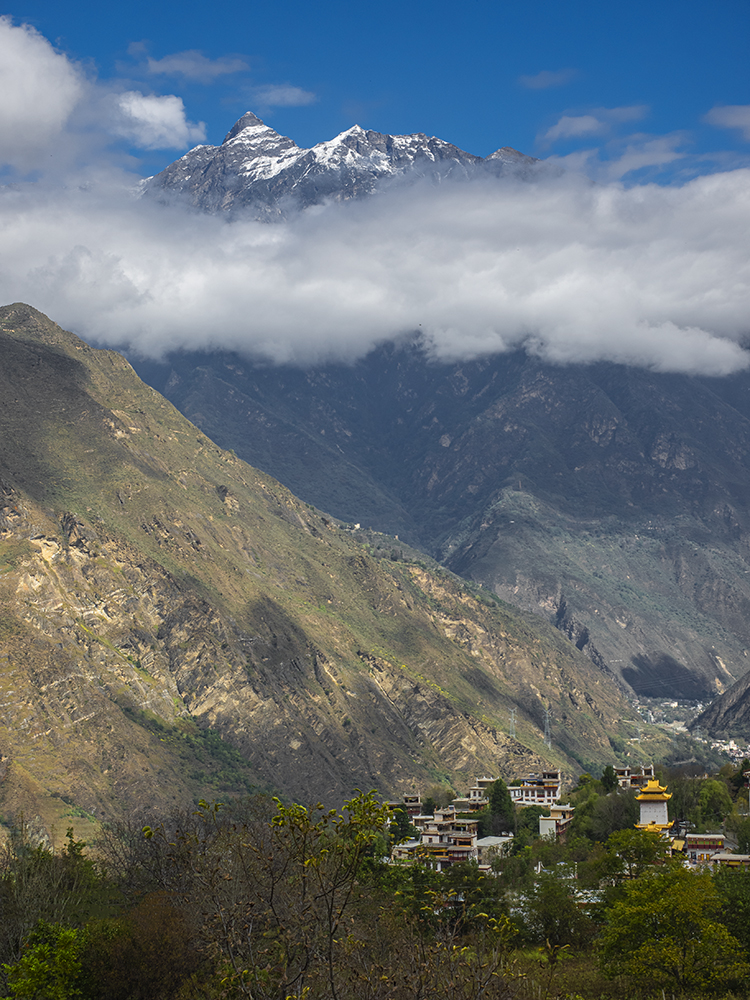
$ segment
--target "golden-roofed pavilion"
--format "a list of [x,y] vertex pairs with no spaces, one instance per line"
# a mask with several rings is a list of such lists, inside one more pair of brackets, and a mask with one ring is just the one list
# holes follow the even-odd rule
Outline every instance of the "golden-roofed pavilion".
[[649,779],[635,799],[640,803],[640,822],[636,824],[636,828],[652,831],[659,832],[670,827],[667,804],[673,795],[667,791],[667,786],[661,786],[657,779]]

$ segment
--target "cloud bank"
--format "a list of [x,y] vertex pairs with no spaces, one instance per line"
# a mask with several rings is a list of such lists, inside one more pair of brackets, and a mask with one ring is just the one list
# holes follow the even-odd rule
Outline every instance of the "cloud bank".
[[65,141],[65,130],[86,89],[85,77],[76,65],[55,51],[48,41],[31,27],[14,27],[9,17],[0,17],[0,134],[3,164],[24,171],[37,167],[40,160]]
[[[137,178],[117,171],[105,150],[115,134],[149,149],[199,140],[202,126],[189,123],[180,97],[101,87],[33,30],[0,18],[0,168],[36,172],[0,188],[0,302],[26,301],[88,339],[157,356],[174,349],[224,347],[275,362],[311,363],[328,359],[354,359],[384,341],[417,331],[437,358],[461,359],[520,348],[559,363],[609,360],[667,371],[723,374],[749,366],[750,280],[747,234],[750,229],[750,171],[743,169],[696,178],[681,186],[625,185],[604,175],[598,184],[575,172],[543,170],[531,181],[507,178],[433,184],[415,181],[357,202],[319,206],[278,225],[210,217],[137,197]],[[665,137],[631,139],[629,168],[677,155]],[[593,133],[596,123],[640,117],[644,108],[594,109],[591,122],[563,127]],[[89,151],[84,178],[71,156],[61,168],[61,150]],[[722,124],[741,128],[745,119],[735,109],[723,110]],[[312,95],[293,89],[274,98],[297,102]]]
[[441,358],[466,358],[522,347],[552,362],[587,362],[604,359],[669,371],[721,374],[746,367],[750,358],[743,348],[750,318],[750,267],[745,244],[750,222],[750,170],[698,178],[681,187],[598,185],[570,174],[529,183],[515,180],[414,186],[355,202],[323,206],[278,225],[225,220],[147,203],[113,186],[94,185],[85,190],[6,190],[0,200],[0,301],[27,300],[63,325],[101,343],[127,346],[152,357],[176,348],[225,347],[278,362],[310,363],[331,358],[355,359],[381,341],[419,330],[430,350]]

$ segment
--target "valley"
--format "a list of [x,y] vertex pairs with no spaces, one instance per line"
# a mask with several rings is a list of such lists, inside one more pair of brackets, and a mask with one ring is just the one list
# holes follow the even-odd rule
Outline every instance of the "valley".
[[386,532],[427,551],[442,565],[554,625],[601,667],[610,670],[635,697],[709,700],[729,688],[748,671],[750,604],[750,380],[744,373],[719,379],[660,374],[618,365],[551,366],[519,352],[452,364],[432,360],[415,339],[381,347],[356,363],[300,368],[268,365],[229,353],[182,352],[159,362],[133,359],[140,373],[211,437],[288,485],[298,495],[346,521]]

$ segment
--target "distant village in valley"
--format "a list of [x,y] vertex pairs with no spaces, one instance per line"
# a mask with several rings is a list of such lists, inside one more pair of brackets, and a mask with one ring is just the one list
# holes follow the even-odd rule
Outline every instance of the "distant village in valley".
[[[563,779],[561,770],[547,770],[512,780],[507,786],[502,778],[478,776],[466,796],[455,798],[448,804],[433,808],[432,800],[423,803],[419,793],[405,794],[401,800],[388,803],[394,813],[408,817],[412,835],[394,844],[391,858],[400,863],[422,862],[440,872],[460,863],[475,862],[482,871],[491,871],[494,862],[510,855],[515,845],[515,831],[509,828],[501,833],[480,836],[481,818],[490,808],[490,795],[500,786],[507,794],[514,809],[539,806],[538,837],[565,842],[575,815],[575,806],[563,801]],[[737,844],[723,831],[695,832],[693,823],[684,818],[668,819],[668,804],[673,794],[658,780],[653,764],[637,766],[608,767],[610,789],[632,790],[639,807],[639,819],[633,828],[658,835],[668,841],[671,855],[689,866],[710,865],[732,868],[750,868],[750,855],[731,850]],[[749,769],[742,772],[745,788],[750,785]],[[512,827],[512,817],[506,815],[505,827]]]

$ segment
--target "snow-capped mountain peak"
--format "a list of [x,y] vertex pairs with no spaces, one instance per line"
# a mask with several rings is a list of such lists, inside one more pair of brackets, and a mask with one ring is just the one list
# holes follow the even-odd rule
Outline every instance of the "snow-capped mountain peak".
[[246,112],[228,132],[221,146],[197,146],[143,185],[147,195],[175,195],[208,212],[245,210],[262,219],[280,218],[292,208],[304,208],[327,199],[344,200],[373,193],[382,178],[402,178],[411,174],[439,178],[447,176],[469,177],[478,171],[497,173],[527,167],[535,161],[505,146],[484,160],[442,140],[419,133],[393,136],[353,126],[333,138],[307,149],[299,147],[293,140],[276,132],[252,112]]

